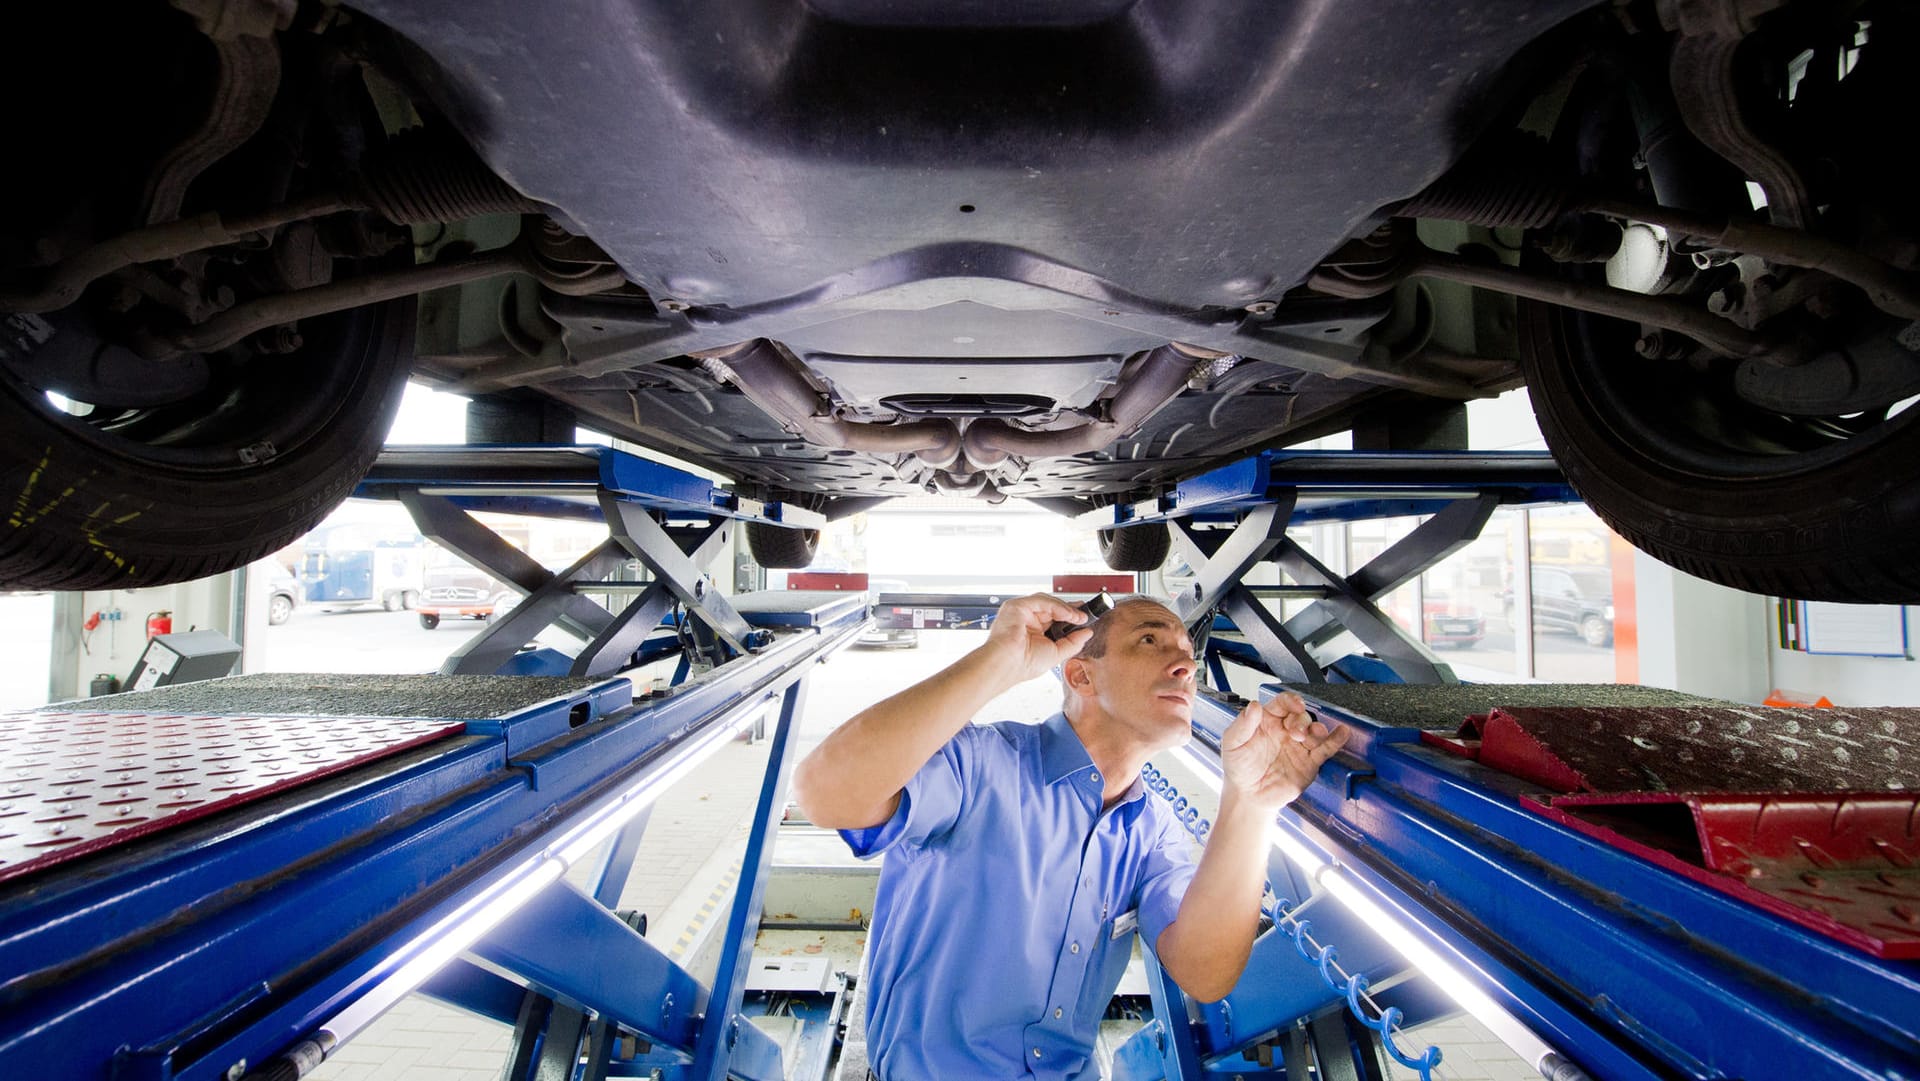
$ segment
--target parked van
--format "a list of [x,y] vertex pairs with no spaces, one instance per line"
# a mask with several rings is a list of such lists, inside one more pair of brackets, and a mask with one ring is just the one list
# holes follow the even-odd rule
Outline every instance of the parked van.
[[392,534],[356,522],[310,532],[303,550],[300,576],[304,602],[331,608],[349,608],[378,604],[390,612],[415,607],[423,586],[428,543],[419,534]]

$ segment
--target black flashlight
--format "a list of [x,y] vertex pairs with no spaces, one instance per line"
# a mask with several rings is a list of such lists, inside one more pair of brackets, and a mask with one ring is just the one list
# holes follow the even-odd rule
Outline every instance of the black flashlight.
[[1086,624],[1076,624],[1065,621],[1055,621],[1046,632],[1046,637],[1052,640],[1059,640],[1074,631],[1090,624],[1114,608],[1113,598],[1104,589],[1076,607],[1089,615]]

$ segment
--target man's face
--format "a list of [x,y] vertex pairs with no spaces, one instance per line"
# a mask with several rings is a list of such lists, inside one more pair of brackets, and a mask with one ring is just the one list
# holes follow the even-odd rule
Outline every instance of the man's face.
[[1157,749],[1181,745],[1189,736],[1196,677],[1193,644],[1179,618],[1163,606],[1148,602],[1125,603],[1102,618],[1114,622],[1107,630],[1106,649],[1100,657],[1085,659],[1095,698],[1103,711]]

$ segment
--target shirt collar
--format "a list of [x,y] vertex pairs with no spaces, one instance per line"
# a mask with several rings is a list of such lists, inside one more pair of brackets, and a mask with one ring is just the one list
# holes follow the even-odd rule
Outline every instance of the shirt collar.
[[1063,713],[1056,713],[1042,725],[1041,740],[1041,761],[1045,783],[1051,785],[1062,779],[1092,767],[1093,763],[1084,745]]
[[[1095,766],[1077,733],[1062,713],[1056,713],[1041,726],[1041,758],[1044,782],[1048,785],[1091,769]],[[1136,776],[1120,801],[1120,805],[1138,803],[1145,794],[1144,783]]]

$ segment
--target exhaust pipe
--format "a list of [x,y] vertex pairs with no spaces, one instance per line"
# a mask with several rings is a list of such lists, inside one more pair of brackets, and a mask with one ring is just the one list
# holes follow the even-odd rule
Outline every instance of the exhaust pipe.
[[786,352],[767,339],[757,339],[729,349],[693,354],[701,358],[710,375],[735,384],[758,408],[792,427],[800,437],[815,445],[878,454],[915,454],[936,469],[949,469],[960,462],[962,444],[958,427],[949,420],[927,420],[896,424],[853,423],[832,415],[828,401],[804,376],[797,361],[790,360]]
[[958,474],[950,472],[942,471],[932,474],[932,483],[943,494],[959,496],[979,496],[987,489],[989,478],[983,473]]
[[1065,430],[1035,431],[1016,427],[996,418],[976,420],[965,431],[963,445],[965,458],[976,468],[992,468],[1011,456],[1026,458],[1065,457],[1103,449],[1135,429],[1184,390],[1199,360],[1178,347],[1169,344],[1150,351],[1139,360],[1109,402],[1108,419]]

